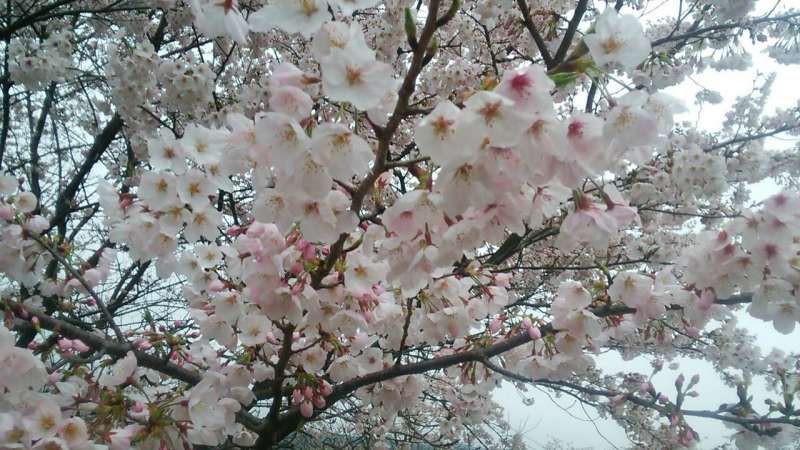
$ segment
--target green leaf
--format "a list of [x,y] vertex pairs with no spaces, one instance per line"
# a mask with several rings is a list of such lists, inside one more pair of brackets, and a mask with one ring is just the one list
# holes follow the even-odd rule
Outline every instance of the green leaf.
[[553,81],[557,87],[562,87],[570,84],[574,82],[579,78],[581,74],[577,72],[561,72],[559,73],[549,74],[549,76]]

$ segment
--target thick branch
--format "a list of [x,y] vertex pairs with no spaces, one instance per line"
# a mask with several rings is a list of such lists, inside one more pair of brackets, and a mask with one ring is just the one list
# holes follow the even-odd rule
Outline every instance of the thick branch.
[[[600,396],[610,398],[621,398],[639,406],[655,410],[665,417],[670,417],[677,412],[670,407],[661,406],[651,399],[642,398],[632,393],[623,393],[616,391],[595,388],[564,381],[543,379],[534,379],[515,373],[492,362],[488,358],[480,361],[487,368],[517,382],[569,388],[591,396]],[[733,423],[747,427],[750,431],[759,432],[751,426],[763,424],[787,424],[800,427],[800,420],[783,417],[772,418],[764,417],[751,419],[730,415],[724,415],[714,411],[692,410],[678,410],[680,415],[708,418]]]
[[565,58],[585,12],[587,8],[588,0],[579,0],[572,18],[569,23],[561,43],[554,57],[553,62],[554,66],[560,64]]
[[738,22],[714,25],[702,28],[698,28],[682,34],[670,36],[652,41],[652,46],[655,47],[669,42],[685,40],[693,37],[697,37],[710,32],[720,31],[737,28],[745,29],[760,24],[770,22],[782,21],[800,17],[800,13],[791,13],[782,16],[764,17],[745,22]]
[[50,222],[51,228],[58,226],[61,231],[66,229],[65,225],[65,221],[70,212],[74,197],[83,182],[88,175],[115,138],[118,132],[122,129],[123,121],[119,115],[115,114],[100,133],[95,139],[93,144],[87,153],[86,158],[64,190],[59,195],[55,205],[55,213]]
[[94,350],[106,353],[115,358],[124,357],[128,351],[133,351],[140,366],[154,370],[178,380],[194,385],[202,379],[200,375],[156,356],[151,355],[138,350],[133,345],[126,343],[116,343],[97,334],[80,328],[53,317],[36,308],[25,306],[12,301],[6,300],[5,307],[15,312],[16,318],[14,322],[14,327],[19,330],[25,330],[31,327],[30,321],[35,317],[39,320],[39,327],[71,339],[79,339]]
[[536,27],[531,15],[527,0],[517,0],[517,4],[522,14],[524,25],[531,35],[537,47],[548,70],[553,68],[555,65],[544,40]]

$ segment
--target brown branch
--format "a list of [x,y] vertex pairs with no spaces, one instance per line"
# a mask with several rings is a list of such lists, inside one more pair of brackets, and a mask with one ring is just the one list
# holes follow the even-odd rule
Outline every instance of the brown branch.
[[[279,442],[275,434],[277,427],[273,426],[278,423],[281,404],[283,396],[281,390],[283,382],[285,378],[285,371],[292,353],[292,347],[294,328],[293,324],[282,329],[283,333],[283,340],[281,349],[279,355],[279,360],[276,365],[274,371],[274,378],[272,388],[272,392],[275,394],[267,417],[267,432],[273,435],[268,437],[271,442]],[[271,429],[268,425],[272,425]]]
[[31,192],[37,197],[36,213],[41,209],[41,195],[40,174],[39,147],[48,115],[53,104],[53,99],[55,95],[56,86],[56,82],[51,82],[48,87],[42,107],[41,112],[31,136],[30,149],[30,178]]
[[62,255],[45,242],[38,236],[31,234],[30,237],[51,254],[73,277],[79,281],[93,299],[113,330],[119,342],[125,342],[125,338],[110,312],[102,299],[92,288],[79,272],[68,262],[64,259]]
[[0,29],[0,39],[9,39],[15,32],[32,25],[39,21],[44,19],[50,12],[64,5],[72,3],[77,3],[77,0],[60,0],[50,4],[42,9],[31,14],[27,14],[23,17],[4,28]]
[[[14,313],[13,328],[19,332],[36,332],[31,322],[35,317],[38,321],[38,327],[50,331],[55,334],[72,339],[78,339],[95,351],[107,354],[117,359],[124,357],[129,352],[133,352],[136,358],[138,366],[154,370],[165,375],[193,386],[202,380],[202,376],[197,373],[157,356],[146,353],[137,349],[133,345],[126,343],[117,343],[104,338],[92,332],[80,328],[50,315],[39,309],[8,300],[4,300],[0,305],[0,310],[10,311]],[[240,411],[236,413],[238,421],[251,430],[257,430],[260,426],[260,420],[246,411]]]
[[518,374],[497,365],[486,358],[480,362],[489,369],[517,382],[569,388],[593,396],[600,396],[609,398],[620,397],[639,406],[655,410],[665,417],[670,417],[676,413],[686,416],[709,418],[745,426],[749,430],[761,434],[758,429],[751,426],[763,424],[787,424],[800,427],[800,420],[785,418],[771,418],[763,417],[755,419],[748,419],[735,416],[724,415],[714,411],[692,410],[673,409],[671,405],[667,407],[659,405],[654,400],[641,398],[632,393],[624,393],[617,391],[595,388],[559,380],[535,379]]
[[565,58],[585,12],[587,8],[588,0],[579,0],[572,18],[570,20],[562,41],[553,59],[554,67],[564,61]]
[[140,366],[154,370],[178,380],[194,385],[202,379],[200,375],[161,358],[138,350],[132,345],[128,343],[117,343],[102,337],[96,334],[55,318],[41,310],[8,300],[4,300],[3,309],[9,310],[15,313],[14,327],[19,330],[24,330],[31,327],[30,321],[35,317],[38,321],[41,328],[71,339],[79,339],[94,350],[106,353],[115,358],[124,357],[128,351],[133,351]]
[[537,47],[548,70],[553,68],[556,64],[550,54],[545,42],[532,19],[529,7],[526,0],[517,0],[517,4],[522,14],[524,25],[531,35]]
[[117,134],[123,127],[123,121],[119,115],[115,114],[97,137],[89,150],[83,163],[65,188],[58,196],[55,206],[55,213],[50,222],[50,228],[57,227],[63,236],[66,229],[66,220],[71,208],[74,197],[81,185],[92,169],[115,138]]
[[785,132],[800,128],[800,123],[795,123],[793,124],[788,124],[766,132],[750,134],[748,135],[742,136],[718,143],[703,149],[706,152],[714,151],[728,146],[769,137]]
[[413,311],[413,297],[407,300],[406,304],[407,312],[404,323],[403,328],[403,332],[402,336],[395,361],[395,365],[399,365],[401,361],[406,340],[408,336],[408,332],[410,324]]
[[789,20],[800,16],[800,12],[796,13],[792,13],[780,16],[768,17],[764,17],[745,22],[730,23],[714,25],[702,28],[698,28],[682,34],[670,36],[652,41],[652,46],[655,47],[667,43],[675,41],[687,40],[693,37],[699,37],[705,33],[740,28],[745,29],[763,23]]

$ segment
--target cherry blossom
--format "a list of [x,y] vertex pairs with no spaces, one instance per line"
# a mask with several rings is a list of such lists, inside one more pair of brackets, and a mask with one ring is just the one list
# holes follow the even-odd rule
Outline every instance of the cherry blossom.
[[329,18],[327,10],[328,6],[323,0],[272,0],[262,8],[254,13],[249,18],[249,24],[253,31],[265,32],[274,27],[278,27],[289,33],[300,33],[307,38],[315,33]]
[[227,36],[240,44],[246,43],[247,39],[248,26],[240,11],[237,0],[225,0],[222,2],[217,2],[209,0],[192,0],[191,4],[197,28],[203,33],[211,37],[223,36]]
[[132,351],[129,351],[126,356],[113,363],[99,378],[98,382],[101,386],[110,387],[114,387],[131,381],[135,382],[137,369],[137,361],[136,357]]
[[627,69],[631,69],[643,61],[650,52],[650,44],[645,35],[639,21],[633,16],[629,14],[618,14],[614,8],[607,8],[598,16],[595,26],[594,32],[585,36],[584,41],[589,49],[593,58],[598,65],[604,65],[610,63],[616,63]]
[[329,54],[320,60],[326,68],[322,75],[323,90],[332,100],[350,102],[358,109],[366,110],[377,106],[381,98],[395,86],[391,68],[388,64],[376,60],[374,52],[368,48],[362,36],[357,35],[350,38],[344,48],[331,47]]

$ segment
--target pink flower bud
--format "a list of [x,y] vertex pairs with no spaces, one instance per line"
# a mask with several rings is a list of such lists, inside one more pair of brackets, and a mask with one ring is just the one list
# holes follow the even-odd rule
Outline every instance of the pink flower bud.
[[236,225],[232,225],[234,226],[229,227],[227,231],[227,235],[234,237],[240,235],[243,231],[241,227]]
[[315,408],[320,409],[324,408],[326,406],[326,402],[323,396],[314,396],[313,400],[313,404]]
[[332,386],[326,381],[324,379],[320,384],[320,393],[324,396],[328,397],[327,396],[331,395],[331,394],[333,390]]
[[300,412],[303,417],[310,418],[313,414],[313,406],[311,402],[307,400],[303,401],[300,405]]
[[138,350],[143,351],[150,349],[152,346],[149,341],[146,340],[142,338],[135,340],[133,344]]
[[523,328],[528,329],[529,329],[532,327],[532,323],[530,319],[531,318],[525,317],[522,322],[522,324]]
[[489,326],[489,330],[492,334],[497,333],[500,329],[502,325],[502,321],[498,318],[495,318],[495,319],[491,321]]
[[536,341],[542,338],[540,327],[529,327],[527,331],[531,340]]
[[133,204],[133,198],[129,197],[125,197],[121,198],[119,202],[119,206],[123,209],[126,209]]
[[78,339],[76,339],[72,341],[72,345],[73,349],[80,353],[88,352],[91,348],[82,341]]
[[308,261],[314,260],[316,256],[315,254],[315,250],[314,246],[310,245],[309,245],[303,249],[302,255],[305,260]]
[[700,379],[700,375],[698,374],[694,374],[690,380],[690,384],[692,385],[696,385],[699,381]]
[[28,349],[31,350],[35,350],[39,347],[39,343],[35,341],[31,341],[27,346]]
[[140,413],[144,412],[145,408],[144,404],[140,401],[136,401],[132,407],[131,410],[135,413]]
[[297,388],[293,390],[292,395],[292,401],[294,405],[300,404],[303,400],[304,398],[302,393],[301,390]]
[[695,327],[691,326],[686,328],[686,334],[690,336],[690,337],[697,338],[700,336],[700,330]]
[[184,326],[185,326],[185,322],[181,320],[176,320],[173,322],[173,326],[176,328],[180,328]]
[[668,403],[669,400],[668,397],[664,394],[663,393],[658,396],[658,402],[662,404],[664,404]]
[[304,267],[300,261],[294,263],[294,264],[290,266],[289,271],[291,273],[294,275],[298,275],[302,273],[304,271]]
[[643,394],[649,392],[651,388],[651,384],[648,382],[644,382],[640,384],[639,388],[639,392]]
[[685,380],[685,378],[683,374],[681,374],[676,378],[675,383],[676,388],[680,389],[683,385]]
[[313,389],[310,387],[312,386],[305,386],[303,391],[303,395],[306,399],[310,399],[313,398]]
[[72,350],[72,342],[71,340],[62,338],[58,340],[57,344],[60,352],[68,352]]
[[0,205],[0,219],[7,221],[11,221],[13,218],[13,212],[10,206],[6,205],[2,205],[1,207]]
[[34,328],[38,330],[40,327],[40,322],[38,317],[34,316],[33,318],[32,316],[31,322],[34,327]]

